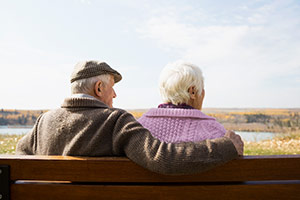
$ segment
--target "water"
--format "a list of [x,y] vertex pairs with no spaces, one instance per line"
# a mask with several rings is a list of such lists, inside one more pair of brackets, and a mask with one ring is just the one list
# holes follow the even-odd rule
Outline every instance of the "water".
[[17,127],[0,126],[0,134],[16,135],[20,135],[25,134],[32,129],[32,126],[19,127],[15,126]]
[[274,137],[279,135],[278,133],[264,132],[244,132],[236,131],[236,133],[240,135],[244,142],[245,141],[254,141],[252,142],[259,141],[273,139]]
[[[258,141],[270,139],[271,139],[279,134],[268,132],[244,132],[236,131],[236,133],[240,135],[244,141]],[[16,127],[0,126],[0,134],[5,134],[14,135],[12,134],[20,135],[25,134],[31,130],[32,128],[32,126],[24,127]]]

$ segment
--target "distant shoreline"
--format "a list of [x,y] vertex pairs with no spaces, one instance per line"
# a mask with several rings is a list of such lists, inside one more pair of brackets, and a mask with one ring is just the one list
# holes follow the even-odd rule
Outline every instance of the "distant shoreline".
[[[227,130],[231,130],[253,132],[265,132],[284,133],[298,131],[300,130],[300,108],[203,108],[202,112],[214,118],[224,126]],[[12,110],[0,109],[0,128],[5,129],[5,128],[12,129],[25,129],[32,128],[40,115],[47,111],[45,110]],[[137,119],[143,115],[149,109],[128,109],[127,111],[129,112]]]
[[34,126],[30,125],[0,125],[0,129],[10,128],[14,129],[14,128],[18,129],[27,128],[31,128]]

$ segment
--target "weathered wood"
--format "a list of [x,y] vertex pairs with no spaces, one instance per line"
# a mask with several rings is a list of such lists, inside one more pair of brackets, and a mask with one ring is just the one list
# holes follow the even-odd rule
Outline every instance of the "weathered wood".
[[10,191],[11,200],[45,199],[121,199],[194,199],[300,199],[300,155],[270,156],[245,156],[203,173],[193,175],[175,176],[171,176],[163,175],[151,172],[137,165],[126,158],[114,157],[101,158],[85,157],[57,156],[0,156],[0,165],[10,166]]
[[142,186],[134,185],[130,186],[114,185],[77,185],[45,184],[30,184],[26,185],[13,185],[12,190],[12,200],[30,200],[34,199],[53,200],[63,200],[70,199],[74,200],[91,199],[108,199],[112,200],[127,199],[153,199],[160,200],[170,199],[174,200],[201,199],[217,200],[224,199],[241,199],[245,200],[262,199],[300,199],[300,193],[295,191],[300,191],[300,184],[255,184],[249,185],[245,184],[239,185],[194,185],[172,186],[165,185],[163,186]]
[[179,176],[170,176],[153,173],[137,165],[126,158],[102,158],[59,156],[0,156],[0,164],[10,165],[11,175],[11,180],[46,180],[84,182],[221,182],[244,181],[280,180],[300,180],[300,168],[295,166],[300,166],[300,155],[292,155],[290,156],[247,156],[234,160],[216,168],[200,174]]

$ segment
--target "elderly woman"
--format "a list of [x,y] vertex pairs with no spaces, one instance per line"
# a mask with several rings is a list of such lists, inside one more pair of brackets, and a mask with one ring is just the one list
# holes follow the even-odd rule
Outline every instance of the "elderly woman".
[[198,141],[216,138],[224,136],[226,132],[225,128],[212,117],[208,116],[201,112],[203,101],[205,94],[203,77],[200,69],[195,65],[179,61],[177,62],[167,65],[161,73],[160,80],[160,91],[162,99],[164,103],[159,105],[158,108],[151,109],[140,118],[138,120],[145,128],[149,129],[153,136],[168,143],[174,143],[192,141]]

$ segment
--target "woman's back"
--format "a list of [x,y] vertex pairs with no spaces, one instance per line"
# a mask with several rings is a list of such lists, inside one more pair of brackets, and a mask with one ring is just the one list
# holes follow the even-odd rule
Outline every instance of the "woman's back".
[[194,141],[199,141],[207,139],[211,139],[225,136],[226,131],[225,128],[212,117],[206,115],[199,110],[195,109],[171,108],[153,108],[147,112],[140,118],[138,120],[141,124],[151,132],[153,136],[159,139],[168,143],[174,143]]

